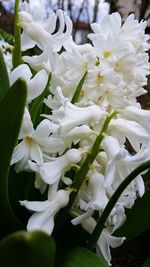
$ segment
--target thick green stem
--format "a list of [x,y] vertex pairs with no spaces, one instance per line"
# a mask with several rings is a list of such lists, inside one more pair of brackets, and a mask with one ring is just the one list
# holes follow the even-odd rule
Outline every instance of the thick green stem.
[[17,0],[15,1],[14,16],[14,31],[15,41],[13,53],[13,67],[15,68],[24,62],[22,62],[21,49],[21,29],[19,25],[19,0]]
[[71,209],[71,207],[72,205],[78,193],[78,192],[82,185],[85,180],[87,174],[90,168],[97,156],[100,150],[100,146],[102,141],[104,137],[104,135],[112,118],[115,116],[116,116],[117,112],[113,112],[110,116],[107,117],[105,121],[101,131],[99,135],[97,137],[90,152],[89,153],[82,166],[77,172],[73,183],[72,186],[75,190],[71,195],[69,205]]
[[146,170],[150,168],[150,160],[145,162],[139,166],[126,177],[126,178],[119,186],[110,199],[103,212],[99,220],[98,221],[96,226],[88,242],[89,247],[91,248],[95,247],[96,244],[101,234],[104,227],[105,223],[113,208],[117,202],[119,198],[128,185],[141,173]]
[[83,164],[79,170],[77,172],[75,176],[74,183],[73,181],[72,188],[74,189],[70,196],[70,200],[68,206],[61,210],[57,218],[55,225],[56,225],[54,233],[54,235],[58,234],[58,233],[60,229],[64,223],[68,216],[68,213],[71,208],[78,193],[82,185],[86,178],[86,176],[90,168],[98,154],[100,150],[100,145],[104,137],[104,135],[112,118],[116,116],[117,112],[113,112],[110,116],[107,117],[100,133],[97,137],[90,152],[88,154]]

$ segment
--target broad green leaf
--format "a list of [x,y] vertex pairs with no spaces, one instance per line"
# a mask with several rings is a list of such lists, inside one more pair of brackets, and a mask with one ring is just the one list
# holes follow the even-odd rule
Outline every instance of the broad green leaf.
[[10,165],[11,158],[18,136],[24,112],[24,109],[26,101],[26,97],[27,93],[26,84],[23,80],[19,79],[8,91],[1,104],[0,105],[0,223],[1,231],[9,231],[9,229],[16,229],[17,221],[10,205],[8,190],[8,177]]
[[13,267],[11,266],[20,267],[52,267],[53,265],[55,254],[55,243],[52,237],[49,237],[48,235],[41,231],[25,232],[27,231],[18,231],[5,237],[0,243],[0,266],[7,267]]
[[150,255],[142,265],[141,267],[150,267]]
[[107,267],[106,263],[105,263],[94,253],[84,248],[74,248],[69,252],[61,259],[61,263],[57,266],[60,267]]
[[6,65],[4,61],[3,53],[2,52],[0,48],[0,102],[2,101],[5,95],[9,89],[10,88],[8,75]]
[[44,194],[41,194],[39,190],[35,188],[34,184],[35,182],[35,173],[33,172],[23,172],[23,171],[18,173],[14,170],[14,166],[11,166],[10,168],[8,180],[9,181],[8,186],[9,184],[9,198],[11,205],[12,209],[19,219],[24,225],[25,230],[26,226],[28,220],[31,215],[30,211],[24,207],[20,205],[19,200],[23,200],[26,199],[30,201],[35,201],[36,199],[39,201],[43,201],[47,199],[47,189]]
[[127,218],[125,222],[122,227],[117,230],[114,234],[116,236],[125,236],[128,240],[133,238],[141,234],[145,231],[149,229],[150,229],[150,191],[147,191],[142,198],[138,198],[135,202],[135,203],[132,209],[130,209],[126,210],[126,214]]

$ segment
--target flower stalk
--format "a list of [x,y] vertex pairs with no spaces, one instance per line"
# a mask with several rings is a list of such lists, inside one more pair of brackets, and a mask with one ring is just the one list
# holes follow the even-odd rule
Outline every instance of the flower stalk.
[[69,201],[68,206],[61,210],[57,218],[56,222],[56,226],[54,230],[54,235],[57,235],[59,231],[63,225],[65,221],[68,217],[68,213],[71,208],[78,193],[81,187],[87,176],[87,174],[94,161],[98,154],[100,149],[100,145],[104,137],[104,135],[108,127],[110,122],[117,114],[117,113],[115,110],[109,117],[108,115],[99,134],[97,137],[92,147],[91,151],[89,151],[85,160],[81,168],[77,171],[75,176],[74,181],[71,187],[72,188],[74,189],[71,194],[70,196],[70,200]]
[[72,187],[76,190],[71,194],[69,204],[69,208],[71,208],[80,188],[85,180],[85,178],[90,168],[97,156],[100,150],[100,146],[108,127],[110,122],[117,114],[117,112],[116,111],[107,117],[104,123],[99,135],[97,137],[93,145],[91,150],[88,154],[80,170],[76,173],[74,181],[72,185]]
[[15,68],[24,62],[22,60],[21,49],[21,29],[19,25],[19,2],[21,1],[17,0],[15,1],[14,14],[14,31],[15,41],[13,53],[13,67]]

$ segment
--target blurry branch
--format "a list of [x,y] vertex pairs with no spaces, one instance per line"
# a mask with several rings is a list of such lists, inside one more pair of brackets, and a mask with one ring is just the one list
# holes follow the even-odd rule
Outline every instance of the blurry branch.
[[88,2],[88,0],[83,0],[81,7],[80,7],[78,15],[74,26],[75,26],[74,29],[73,35],[73,39],[75,39],[75,36],[78,29],[79,21],[80,23],[80,18],[84,8],[87,6]]
[[98,9],[100,1],[101,0],[95,0],[95,3],[93,13],[93,22],[96,22],[97,20],[98,13]]
[[110,0],[110,8],[109,13],[112,14],[114,12],[118,11],[118,5],[117,7],[118,0]]
[[68,13],[72,21],[73,19],[72,9],[73,3],[72,5],[72,0],[68,0],[67,3],[68,1],[67,10],[68,8]]
[[150,19],[150,13],[145,17],[145,21],[146,20]]
[[139,20],[145,19],[145,15],[148,9],[148,7],[150,3],[150,1],[148,0],[142,0],[140,12]]
[[1,2],[0,3],[0,28],[9,33],[13,33],[13,14],[9,13],[11,12],[6,11],[6,10]]
[[0,3],[0,15],[5,15],[6,13],[6,11],[1,2]]
[[89,7],[88,9],[89,5],[89,1],[87,0],[86,10],[87,12],[87,21],[89,25],[91,23],[90,20]]
[[62,1],[60,0],[58,0],[57,5],[58,5],[58,9],[62,9]]

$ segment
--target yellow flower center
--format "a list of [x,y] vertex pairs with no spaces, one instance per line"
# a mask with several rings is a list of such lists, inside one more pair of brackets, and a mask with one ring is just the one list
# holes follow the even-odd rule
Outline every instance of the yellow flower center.
[[99,73],[98,72],[97,77],[99,83],[103,83],[104,81],[104,76]]
[[26,135],[25,140],[28,145],[31,145],[31,142],[32,144],[36,142],[35,141],[31,136],[27,136]]
[[115,71],[121,71],[123,67],[122,63],[118,61],[118,62],[115,63]]
[[111,51],[107,50],[103,52],[103,54],[104,58],[108,58],[111,54]]

